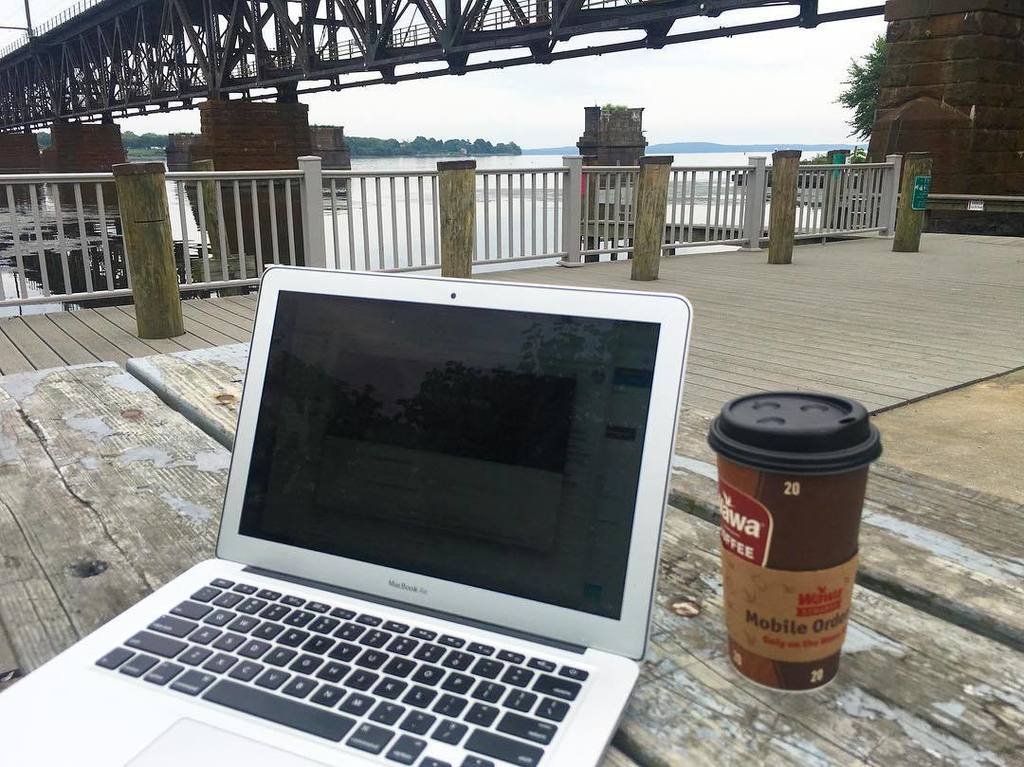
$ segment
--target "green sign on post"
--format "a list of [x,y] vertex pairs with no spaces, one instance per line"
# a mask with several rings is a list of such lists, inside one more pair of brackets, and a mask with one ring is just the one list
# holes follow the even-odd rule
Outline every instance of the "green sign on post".
[[920,211],[926,210],[927,204],[932,178],[930,175],[920,175],[914,177],[913,191],[911,205],[911,210]]

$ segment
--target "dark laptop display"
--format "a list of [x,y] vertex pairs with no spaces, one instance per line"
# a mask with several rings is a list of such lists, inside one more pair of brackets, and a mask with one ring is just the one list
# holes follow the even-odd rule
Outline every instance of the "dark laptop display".
[[281,292],[277,308],[240,527],[243,534],[610,617],[619,617],[659,331],[658,324]]

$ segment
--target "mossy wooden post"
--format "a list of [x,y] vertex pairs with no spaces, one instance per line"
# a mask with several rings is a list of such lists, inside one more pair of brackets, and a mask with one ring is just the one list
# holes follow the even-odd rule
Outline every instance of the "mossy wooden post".
[[914,209],[914,197],[915,179],[919,177],[931,178],[933,161],[929,153],[911,152],[904,156],[895,232],[892,249],[893,252],[918,252],[925,215],[924,209]]
[[184,333],[180,293],[175,262],[163,162],[115,164],[112,168],[117,190],[128,265],[131,277],[139,338],[170,338]]
[[641,158],[636,197],[631,279],[645,281],[658,279],[665,233],[668,183],[673,156],[646,156]]
[[796,204],[799,163],[802,153],[798,150],[784,150],[774,152],[772,156],[772,190],[770,207],[768,264],[791,264],[794,244]]
[[440,252],[441,273],[442,277],[471,278],[475,231],[475,160],[455,160],[437,162],[439,197],[440,235]]

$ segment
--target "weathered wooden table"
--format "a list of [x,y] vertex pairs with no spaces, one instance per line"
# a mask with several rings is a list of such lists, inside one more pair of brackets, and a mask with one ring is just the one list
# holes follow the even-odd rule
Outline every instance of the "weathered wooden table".
[[[883,466],[873,473],[862,541],[863,584],[855,593],[854,613],[840,674],[834,683],[813,693],[779,694],[747,683],[732,670],[725,652],[716,534],[713,523],[713,468],[703,446],[703,415],[685,416],[660,565],[661,577],[649,658],[606,765],[772,764],[903,764],[1024,765],[1024,657],[1020,645],[1022,612],[1019,544],[995,534],[999,523],[1024,524],[1018,507]],[[93,365],[0,378],[0,668],[29,670],[212,551],[244,366],[245,347],[226,347],[128,361],[129,374],[114,365]]]

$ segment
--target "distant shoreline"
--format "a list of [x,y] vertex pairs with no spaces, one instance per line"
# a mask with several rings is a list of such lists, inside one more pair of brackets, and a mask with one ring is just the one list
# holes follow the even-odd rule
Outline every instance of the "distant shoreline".
[[[846,143],[790,144],[786,143],[770,144],[720,144],[712,142],[675,142],[649,145],[646,149],[646,154],[699,154],[753,152],[770,152],[782,149],[796,149],[806,151],[824,152],[833,149],[853,149],[862,145]],[[523,148],[522,155],[566,155],[573,156],[579,153],[576,146],[564,146],[562,147],[536,148]]]

